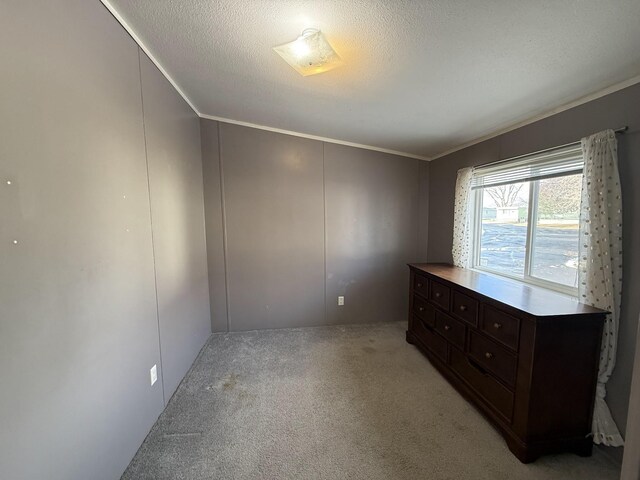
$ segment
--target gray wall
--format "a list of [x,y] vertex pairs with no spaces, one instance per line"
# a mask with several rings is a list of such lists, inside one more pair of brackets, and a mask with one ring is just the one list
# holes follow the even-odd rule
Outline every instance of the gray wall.
[[[58,2],[32,0],[28,2],[4,2],[0,19],[0,61],[3,71],[3,87],[0,91],[0,377],[0,479],[118,479],[164,406],[161,380],[150,387],[149,368],[161,361],[156,301],[162,306],[163,328],[179,315],[170,309],[175,300],[164,296],[183,290],[168,282],[156,291],[138,47],[99,2],[68,0],[62,10]],[[156,173],[150,189],[172,196],[181,189],[166,181],[168,159],[156,153],[173,147],[158,143],[157,135],[165,128],[155,115],[184,116],[186,110],[164,96],[163,89],[148,77],[144,97],[149,106],[145,120],[154,132],[147,130],[150,166]],[[208,335],[208,329],[190,322],[191,309],[182,316],[186,340],[167,341],[167,336],[182,335],[180,327],[165,332],[169,353],[164,363],[173,383],[190,358]],[[159,283],[176,268],[165,257],[172,241],[180,255],[192,248],[194,258],[204,259],[204,247],[194,242],[181,246],[181,237],[166,239],[166,230],[154,228]],[[186,210],[194,207],[203,186],[198,173],[176,159],[174,174],[196,192],[177,199]],[[169,218],[165,225],[172,225],[174,211],[153,200],[154,218]],[[198,143],[198,124],[191,112],[186,138]],[[206,278],[192,283],[202,272],[186,274],[192,287],[206,292]],[[189,149],[189,165],[197,165],[198,146]],[[183,227],[198,231],[196,214]],[[207,310],[206,299],[199,292],[197,308]],[[189,350],[184,356],[176,351],[186,345]]]
[[[632,376],[630,402],[626,428],[625,449],[624,461],[622,465],[621,480],[640,480],[640,349],[636,349]],[[636,345],[640,344],[640,328],[636,338]]]
[[156,279],[164,396],[167,402],[189,368],[211,331],[209,305],[207,258],[204,221],[203,176],[202,167],[199,118],[149,59],[141,52],[141,76],[145,133],[147,152]]
[[[364,322],[404,320],[407,312],[408,262],[420,260],[418,244],[422,244],[422,260],[426,257],[426,221],[420,226],[419,218],[427,213],[419,208],[420,186],[427,187],[428,166],[422,161],[202,119],[201,124],[205,185],[205,195],[212,318],[214,331],[259,329]],[[345,295],[345,306],[337,307],[337,295]],[[226,268],[226,281],[220,270]]]
[[225,251],[226,243],[224,225],[223,190],[219,149],[219,122],[207,121],[201,121],[201,139],[204,185],[204,201],[206,216],[206,227],[208,270],[209,274],[210,311],[212,332],[222,332],[228,330],[226,271]]
[[419,220],[418,243],[418,260],[416,261],[426,262],[428,253],[429,221],[429,189],[430,167],[430,162],[419,162],[419,209],[418,216]]
[[[422,161],[333,144],[325,144],[326,288],[326,322],[332,324],[359,323],[406,320],[408,304],[408,269],[406,264],[417,260],[419,223],[418,216],[419,181],[418,168]],[[345,295],[345,306],[337,306],[338,295]]]
[[227,272],[229,323],[234,330],[248,330],[271,327],[322,325],[324,318],[324,303],[323,262],[324,255],[322,143],[310,140],[227,124],[220,124],[220,150],[224,180],[227,251]]
[[608,402],[615,420],[621,430],[625,429],[636,334],[640,307],[640,297],[635,293],[640,280],[640,223],[638,217],[640,210],[640,108],[640,83],[633,86],[449,155],[431,162],[430,167],[428,260],[435,262],[451,262],[454,196],[456,173],[459,168],[485,163],[572,142],[600,130],[628,125],[630,129],[626,134],[618,136],[619,160],[623,194],[624,262],[623,297],[620,323],[619,346],[616,369],[608,384]]

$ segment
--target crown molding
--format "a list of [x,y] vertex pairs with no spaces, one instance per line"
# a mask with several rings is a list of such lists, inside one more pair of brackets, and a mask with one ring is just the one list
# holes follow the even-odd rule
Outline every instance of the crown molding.
[[109,0],[100,0],[101,2],[138,45],[198,116],[202,118],[274,132],[293,136],[364,149],[427,161],[435,160],[493,138],[586,103],[631,86],[640,82],[640,74],[625,81],[610,86],[567,103],[543,113],[495,131],[432,156],[426,156],[405,152],[314,135],[226,118],[201,113],[175,80],[169,74],[155,57],[133,29],[118,12]]
[[411,158],[427,161],[431,160],[431,158],[415,154],[363,144],[340,140],[327,137],[319,136],[283,129],[247,122],[234,120],[232,119],[204,114],[199,114],[200,118],[258,129],[287,135],[314,140],[335,144],[353,147]]
[[640,74],[625,81],[615,84],[593,93],[587,95],[546,112],[509,126],[460,145],[441,153],[433,155],[429,160],[435,160],[490,139],[494,138],[509,132],[528,125],[589,102],[631,86],[640,83]]
[[348,146],[417,159],[427,161],[431,158],[420,155],[351,142],[282,129],[221,117],[204,114],[199,111],[195,105],[176,81],[171,76],[157,59],[151,52],[134,30],[119,13],[109,0],[100,0],[101,2],[126,31],[181,96],[199,117],[207,119],[259,129],[293,136]]
[[159,70],[197,115],[200,116],[200,112],[179,85],[169,74],[155,57],[133,29],[119,13],[111,3],[109,0],[100,0],[105,7],[127,32],[137,44],[141,50],[145,53],[152,62]]

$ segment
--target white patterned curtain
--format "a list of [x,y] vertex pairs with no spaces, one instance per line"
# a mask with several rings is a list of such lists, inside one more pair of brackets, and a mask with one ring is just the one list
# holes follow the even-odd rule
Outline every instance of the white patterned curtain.
[[610,129],[582,139],[581,143],[585,162],[582,189],[580,228],[580,240],[579,294],[582,302],[611,312],[605,320],[602,343],[592,430],[595,443],[611,446],[622,446],[624,442],[605,402],[606,392],[605,386],[615,367],[622,282],[622,205],[617,156],[617,144],[615,133]]
[[472,205],[472,195],[471,184],[473,169],[471,168],[458,169],[455,194],[453,244],[452,248],[453,264],[458,267],[466,268],[470,266],[471,234],[472,223],[471,218],[473,208]]

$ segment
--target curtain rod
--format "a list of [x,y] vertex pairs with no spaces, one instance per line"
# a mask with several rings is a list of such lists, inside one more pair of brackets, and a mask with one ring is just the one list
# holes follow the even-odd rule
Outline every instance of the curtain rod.
[[[504,159],[499,160],[477,166],[473,168],[481,168],[495,165],[525,157],[539,154],[558,149],[565,148],[572,146],[576,146],[581,144],[581,141],[577,141],[566,144],[552,147],[534,152],[521,155]],[[614,130],[614,134],[624,134],[629,128],[628,126],[624,126]]]

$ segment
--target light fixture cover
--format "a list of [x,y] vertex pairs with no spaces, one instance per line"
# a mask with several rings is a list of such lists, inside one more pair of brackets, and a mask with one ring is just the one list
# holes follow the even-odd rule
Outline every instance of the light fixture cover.
[[293,41],[273,48],[286,62],[303,76],[307,76],[325,72],[344,64],[339,56],[333,49],[321,31],[314,29],[305,29],[300,37]]

